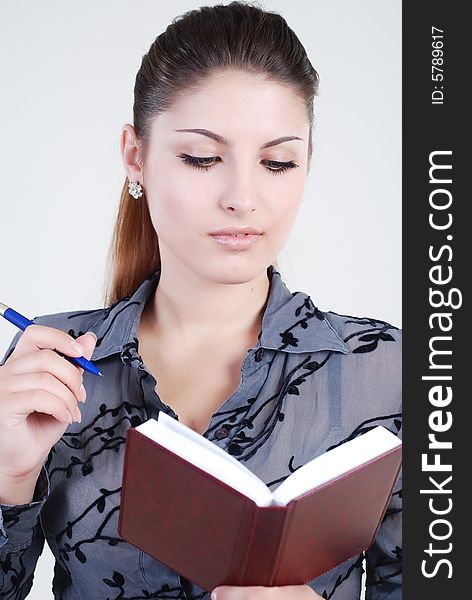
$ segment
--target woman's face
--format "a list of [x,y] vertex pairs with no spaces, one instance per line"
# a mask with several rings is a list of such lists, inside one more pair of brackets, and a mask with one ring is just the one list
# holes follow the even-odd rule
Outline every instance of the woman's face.
[[[223,71],[208,78],[202,87],[179,99],[171,110],[161,114],[154,120],[148,153],[145,158],[142,180],[153,224],[158,235],[163,270],[177,268],[181,273],[181,267],[212,281],[223,283],[242,283],[260,276],[277,257],[289,235],[301,201],[306,180],[309,127],[304,104],[291,89],[260,76],[239,72]],[[219,237],[211,234],[225,227],[236,231],[241,226],[257,229],[261,234],[251,237]],[[300,139],[282,140],[287,137]],[[200,132],[182,131],[192,129]]]

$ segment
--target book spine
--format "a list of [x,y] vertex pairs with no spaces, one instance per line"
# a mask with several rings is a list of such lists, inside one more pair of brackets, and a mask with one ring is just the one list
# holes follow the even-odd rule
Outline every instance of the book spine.
[[[130,446],[132,443],[132,439],[134,439],[134,429],[131,428],[127,430],[126,437],[126,442],[123,462],[122,471],[122,484],[126,479],[128,468],[128,457],[130,450]],[[119,513],[117,531],[120,537],[124,537],[122,533],[123,531],[123,524],[125,508],[126,504],[127,488],[122,486],[121,490],[120,499],[120,503],[118,507]]]
[[235,551],[235,559],[232,566],[231,580],[236,582],[232,585],[248,586],[252,585],[271,586],[275,575],[275,569],[281,549],[280,544],[285,527],[285,521],[288,514],[287,506],[276,506],[260,507],[251,501],[248,505],[249,510],[245,511],[246,520],[241,527],[241,535]]
[[244,575],[248,558],[248,550],[252,542],[254,530],[254,522],[257,506],[253,501],[248,499],[244,504],[244,508],[239,525],[239,534],[234,549],[231,566],[229,572],[229,581],[231,581],[231,585],[244,585],[245,580]]
[[270,586],[282,585],[279,582],[279,572],[283,559],[286,554],[286,550],[285,549],[287,537],[290,529],[292,518],[296,509],[296,503],[290,502],[285,506],[285,514],[281,533],[278,545],[278,552],[273,564],[273,568]]
[[[399,461],[394,477],[393,477],[391,485],[389,489],[388,495],[385,500],[384,506],[380,517],[379,518],[376,529],[374,530],[371,538],[369,542],[369,549],[373,545],[379,529],[382,524],[383,520],[388,508],[390,501],[391,501],[393,492],[399,476],[400,472],[402,466],[400,461]],[[392,450],[391,455],[394,456],[394,452]]]

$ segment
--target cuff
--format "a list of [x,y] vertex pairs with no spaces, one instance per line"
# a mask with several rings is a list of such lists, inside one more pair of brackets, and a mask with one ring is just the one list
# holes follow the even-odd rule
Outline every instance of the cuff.
[[44,465],[37,480],[32,502],[27,504],[17,505],[0,504],[0,548],[3,550],[15,551],[28,546],[31,542],[33,530],[37,523],[40,512],[50,492],[50,484],[48,475]]

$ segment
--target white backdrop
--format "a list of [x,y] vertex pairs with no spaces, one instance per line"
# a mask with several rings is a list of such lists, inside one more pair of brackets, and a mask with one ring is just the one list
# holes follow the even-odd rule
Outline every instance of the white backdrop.
[[[0,7],[0,113],[2,122],[0,152],[1,192],[0,209],[0,301],[31,318],[40,314],[103,307],[104,267],[125,174],[119,152],[119,136],[123,123],[132,122],[133,83],[143,54],[176,15],[213,1],[103,0],[99,2],[71,0],[2,0]],[[401,0],[339,0],[330,3],[325,0],[267,0],[259,4],[282,14],[300,38],[320,78],[320,91],[315,103],[315,151],[304,199],[295,227],[279,260],[280,272],[291,291],[306,290],[319,308],[345,314],[376,317],[401,326]],[[51,599],[52,557],[47,547],[38,563],[31,599]],[[2,355],[17,328],[0,318],[0,351]]]

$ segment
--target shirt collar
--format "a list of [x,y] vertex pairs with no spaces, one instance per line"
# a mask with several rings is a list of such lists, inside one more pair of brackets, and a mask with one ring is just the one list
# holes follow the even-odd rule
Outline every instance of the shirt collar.
[[336,332],[320,310],[316,308],[308,294],[298,291],[292,293],[283,281],[281,275],[271,264],[266,271],[271,282],[268,302],[263,316],[260,337],[260,345],[265,348],[295,353],[323,351],[338,351],[346,354],[349,353],[348,347]]
[[[272,264],[267,269],[267,274],[270,280],[269,298],[263,315],[261,331],[259,337],[259,347],[291,353],[298,353],[322,351],[337,351],[345,354],[350,353],[346,345],[333,328],[321,311],[315,307],[309,295],[303,292],[290,292],[279,273]],[[157,270],[144,280],[132,296],[124,298],[101,313],[100,318],[90,329],[97,334],[97,344],[91,360],[97,360],[113,354],[122,352],[131,345],[136,343],[136,335],[141,315],[147,301],[155,291],[159,280],[160,270]]]

